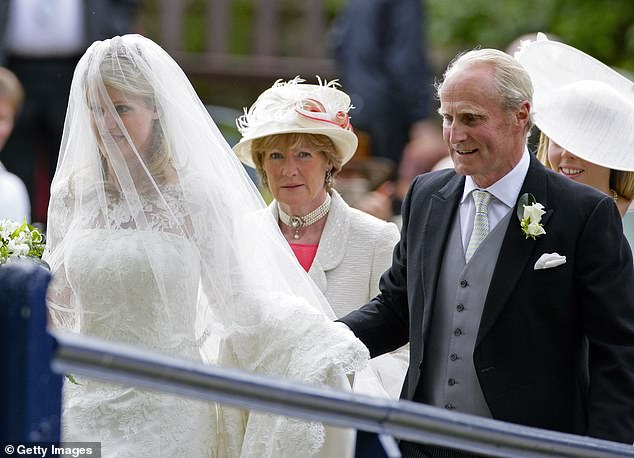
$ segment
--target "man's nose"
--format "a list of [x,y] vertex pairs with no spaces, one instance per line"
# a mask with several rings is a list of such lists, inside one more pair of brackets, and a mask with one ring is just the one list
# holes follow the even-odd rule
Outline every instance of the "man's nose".
[[462,142],[467,138],[465,127],[455,121],[446,127],[445,128],[448,136],[449,144],[457,144]]

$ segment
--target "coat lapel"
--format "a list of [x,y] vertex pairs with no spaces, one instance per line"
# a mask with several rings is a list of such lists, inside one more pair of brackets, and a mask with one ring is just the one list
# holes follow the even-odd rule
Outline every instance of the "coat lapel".
[[[491,281],[485,303],[476,345],[480,343],[486,335],[503,309],[516,285],[527,266],[535,247],[536,240],[526,237],[522,231],[516,214],[516,202],[500,251]],[[538,202],[544,205],[546,212],[542,217],[542,222],[547,230],[546,224],[552,213],[547,203],[548,199],[547,190],[547,173],[543,166],[536,158],[531,155],[531,163],[520,192],[518,198],[525,193],[533,194]]]
[[318,248],[315,258],[308,272],[311,278],[321,291],[325,293],[327,286],[327,281],[326,272],[335,268],[342,262],[346,251],[346,245],[349,238],[350,224],[350,219],[347,209],[347,205],[341,196],[334,190],[332,190],[332,201],[331,206],[324,229],[321,236]]
[[457,211],[464,187],[464,176],[455,175],[437,192],[432,194],[429,206],[424,221],[424,233],[421,259],[424,302],[422,321],[423,333],[427,331],[431,310],[431,305],[435,297],[438,278],[450,228]]

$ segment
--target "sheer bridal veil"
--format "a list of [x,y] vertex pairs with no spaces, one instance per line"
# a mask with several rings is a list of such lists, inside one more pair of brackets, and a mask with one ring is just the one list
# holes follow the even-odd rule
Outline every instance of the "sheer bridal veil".
[[[345,374],[363,367],[369,357],[367,350],[351,333],[331,322],[334,316],[325,299],[299,265],[255,187],[205,109],[182,70],[164,50],[150,40],[135,34],[93,43],[79,62],[73,80],[57,169],[51,187],[45,258],[55,276],[48,295],[53,326],[194,358],[200,353],[205,361],[307,382],[345,386]],[[264,414],[242,414],[228,410],[228,414],[219,414],[219,428],[225,433],[215,446],[225,449],[218,456],[273,456],[282,449],[287,456],[311,456],[323,443],[323,428],[318,423],[306,423]]]

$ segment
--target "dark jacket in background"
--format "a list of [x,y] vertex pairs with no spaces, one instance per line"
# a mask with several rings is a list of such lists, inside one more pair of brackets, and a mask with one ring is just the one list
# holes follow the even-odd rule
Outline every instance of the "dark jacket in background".
[[351,97],[355,109],[351,111],[351,119],[354,127],[370,134],[372,155],[392,159],[397,165],[403,149],[409,139],[409,129],[412,124],[428,117],[433,103],[431,71],[426,58],[424,34],[424,18],[423,3],[419,0],[348,0],[336,21],[332,31],[333,46],[343,88]]

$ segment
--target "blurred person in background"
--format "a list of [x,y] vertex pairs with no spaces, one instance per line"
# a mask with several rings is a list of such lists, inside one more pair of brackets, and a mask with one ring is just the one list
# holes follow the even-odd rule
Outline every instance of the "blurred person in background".
[[401,224],[401,205],[411,183],[416,176],[433,170],[439,163],[448,159],[451,164],[448,148],[442,137],[442,131],[438,128],[429,128],[428,134],[411,141],[406,145],[394,179],[386,181],[375,190],[368,193],[358,200],[354,206],[361,210],[383,219],[395,222],[399,228]]
[[[30,205],[28,192],[22,180],[16,175],[8,171],[0,161],[0,219],[10,219],[20,222],[26,219],[30,223]],[[22,86],[17,77],[8,69],[0,67],[0,152],[2,151],[13,129],[15,117],[19,112],[23,102],[24,94]]]
[[30,197],[31,213],[33,221],[45,223],[49,184],[55,170],[62,134],[70,86],[75,67],[84,51],[94,41],[128,33],[133,29],[138,8],[143,0],[0,0],[0,63],[14,72],[23,85],[25,93],[24,107],[16,121],[14,131],[5,148],[3,159],[7,169],[20,177],[25,184]]
[[390,159],[395,172],[399,164],[405,147],[409,142],[428,134],[430,111],[433,103],[431,71],[425,48],[424,25],[424,4],[418,0],[348,0],[335,22],[332,32],[332,43],[343,89],[350,95],[355,110],[353,115],[355,128],[369,134],[369,151],[371,156]]
[[634,213],[628,213],[634,194],[634,85],[630,80],[593,57],[567,44],[550,40],[542,33],[533,41],[525,41],[516,54],[516,59],[528,70],[535,89],[533,120],[541,132],[537,155],[546,166],[571,179],[595,188],[612,198],[622,216],[626,235],[631,246],[634,242]]

